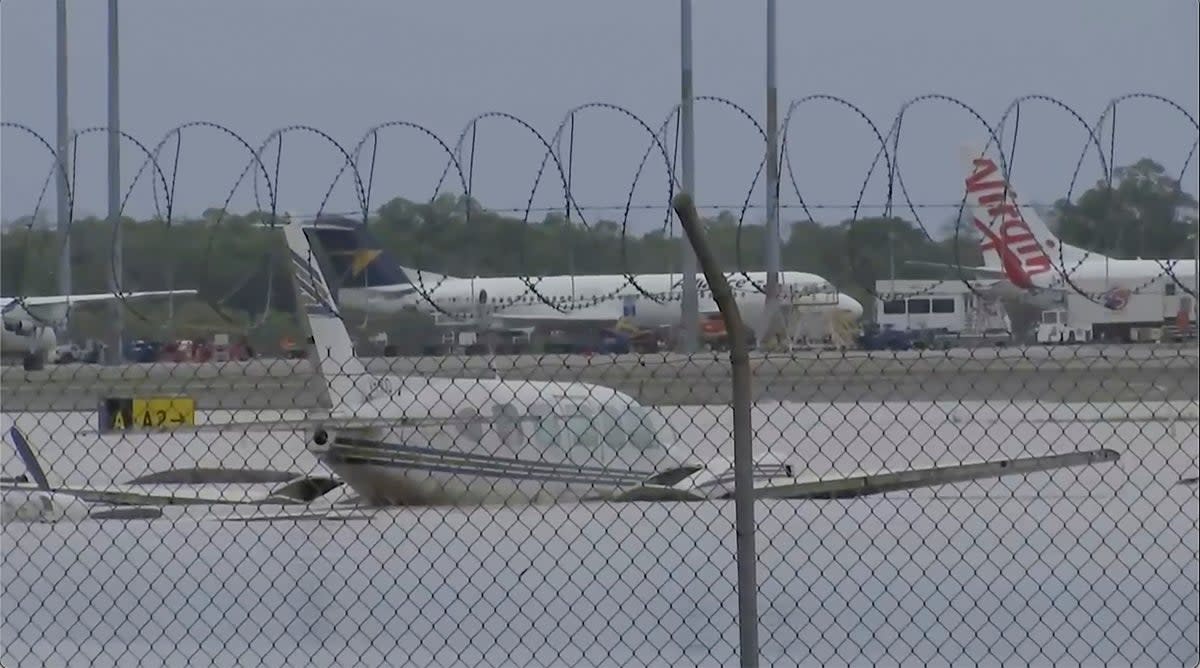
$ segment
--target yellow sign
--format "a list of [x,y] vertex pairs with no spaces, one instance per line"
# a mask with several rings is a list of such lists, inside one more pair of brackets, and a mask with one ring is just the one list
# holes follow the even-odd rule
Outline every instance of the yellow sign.
[[185,425],[195,425],[195,400],[189,397],[155,397],[151,398],[134,398],[132,409],[134,426],[141,428],[168,429]]
[[195,401],[189,397],[150,397],[146,398],[108,398],[102,402],[100,410],[100,432],[112,431],[172,429],[184,425],[195,425]]

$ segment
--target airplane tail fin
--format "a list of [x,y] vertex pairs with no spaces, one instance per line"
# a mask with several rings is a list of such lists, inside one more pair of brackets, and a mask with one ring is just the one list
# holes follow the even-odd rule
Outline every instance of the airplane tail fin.
[[320,268],[318,260],[299,221],[285,220],[283,230],[288,249],[289,261],[301,322],[307,330],[314,354],[316,369],[327,385],[332,412],[361,403],[367,394],[359,389],[360,382],[369,382],[365,367],[355,355],[353,344]]
[[960,152],[969,174],[967,178],[968,205],[974,209],[976,217],[986,222],[993,221],[998,227],[1003,221],[999,216],[989,214],[989,210],[1004,202],[1006,196],[1007,203],[1015,207],[1032,235],[1038,240],[1042,247],[1053,260],[1073,263],[1091,258],[1105,259],[1103,255],[1068,244],[1057,237],[1034,207],[1020,203],[1011,183],[1000,171],[996,162],[987,156],[987,152],[976,146],[964,146]]
[[970,211],[973,226],[980,234],[980,249],[987,267],[1003,270],[1008,279],[1017,286],[1027,289],[1035,287],[1039,278],[1046,278],[1062,260],[1075,258],[1077,249],[1062,244],[1033,207],[1021,204],[1018,195],[997,163],[978,147],[967,146],[962,149],[960,154],[968,171],[965,181],[966,204]]
[[9,431],[10,437],[30,477],[32,477],[39,490],[50,493],[51,489],[48,480],[23,432],[14,424]]
[[330,279],[338,286],[349,288],[378,287],[411,284],[409,276],[373,236],[364,224],[342,217],[321,217],[305,228],[323,249],[329,260],[333,274]]
[[370,232],[366,225],[344,217],[324,216],[305,228],[329,256],[337,287],[354,288],[378,287],[397,285],[424,285],[429,287],[455,277],[404,267],[396,260]]

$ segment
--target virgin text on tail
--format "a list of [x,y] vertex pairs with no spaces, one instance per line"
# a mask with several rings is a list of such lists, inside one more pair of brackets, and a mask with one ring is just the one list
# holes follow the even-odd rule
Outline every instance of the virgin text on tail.
[[[966,178],[966,191],[976,202],[973,223],[983,236],[981,247],[986,259],[989,252],[995,252],[1005,273],[1013,283],[1025,288],[1032,287],[1034,277],[1051,272],[1053,265],[1037,236],[1023,216],[1016,199],[1016,194],[999,173],[999,169],[994,161],[985,157],[972,159],[972,173]],[[982,221],[979,216],[981,209],[986,211],[987,219]]]

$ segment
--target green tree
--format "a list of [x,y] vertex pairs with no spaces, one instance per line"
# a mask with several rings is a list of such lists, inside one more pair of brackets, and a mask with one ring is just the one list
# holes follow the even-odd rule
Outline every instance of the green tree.
[[[586,225],[560,211],[528,216],[491,211],[464,195],[444,193],[429,203],[395,198],[378,207],[368,222],[374,234],[404,265],[450,275],[469,276],[678,272],[684,239],[661,229],[644,234],[623,233],[620,222],[598,219]],[[182,309],[176,317],[193,320],[198,326],[247,327],[254,323],[277,322],[284,328],[292,326],[293,295],[278,233],[254,225],[270,218],[266,212],[232,214],[209,208],[200,216],[170,222],[124,220],[124,289],[149,290],[170,286],[197,289],[209,315]],[[956,241],[951,220],[942,224],[932,240],[918,224],[900,217],[870,218],[827,224],[804,221],[787,224],[781,252],[782,268],[821,274],[841,289],[866,303],[878,281],[891,277],[960,280],[959,271],[915,265],[911,260],[972,267],[981,263],[977,239],[972,228],[963,225]],[[1117,170],[1113,189],[1099,183],[1072,202],[1058,202],[1053,211],[1064,241],[1119,257],[1190,257],[1192,224],[1176,215],[1181,208],[1195,207],[1195,200],[1154,161],[1143,160]],[[9,225],[0,242],[0,288],[6,296],[56,293],[57,243],[53,227]],[[74,292],[108,291],[113,230],[103,219],[88,217],[75,221],[71,230]],[[760,271],[765,267],[763,225],[739,222],[734,213],[723,210],[705,221],[711,244],[727,270]],[[165,319],[165,306],[139,303],[137,311]],[[218,314],[238,321],[232,325]]]
[[1179,181],[1168,174],[1163,166],[1147,157],[1131,165],[1115,169],[1112,187],[1102,180],[1078,197],[1075,202],[1061,200],[1055,203],[1055,211],[1059,219],[1059,235],[1068,243],[1118,258],[1179,258],[1191,256],[1192,251],[1188,237],[1194,230],[1194,223],[1189,223],[1179,212],[1197,207],[1194,196],[1182,190]]

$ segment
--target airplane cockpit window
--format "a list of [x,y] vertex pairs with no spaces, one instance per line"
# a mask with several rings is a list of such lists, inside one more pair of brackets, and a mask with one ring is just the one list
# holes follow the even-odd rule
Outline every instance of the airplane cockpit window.
[[539,420],[534,439],[543,447],[555,446],[566,450],[579,447],[594,450],[604,447],[615,451],[630,450],[645,451],[665,448],[669,438],[666,423],[650,408],[634,405],[613,405],[597,406],[586,403],[563,402]]
[[601,442],[600,434],[595,419],[584,415],[577,415],[567,418],[566,425],[569,434],[575,441],[574,445],[581,446],[591,449],[597,449]]
[[622,414],[618,423],[626,425],[625,431],[632,446],[643,451],[661,449],[666,449],[673,438],[673,434],[662,416],[653,409],[645,406],[635,405],[626,408]]

